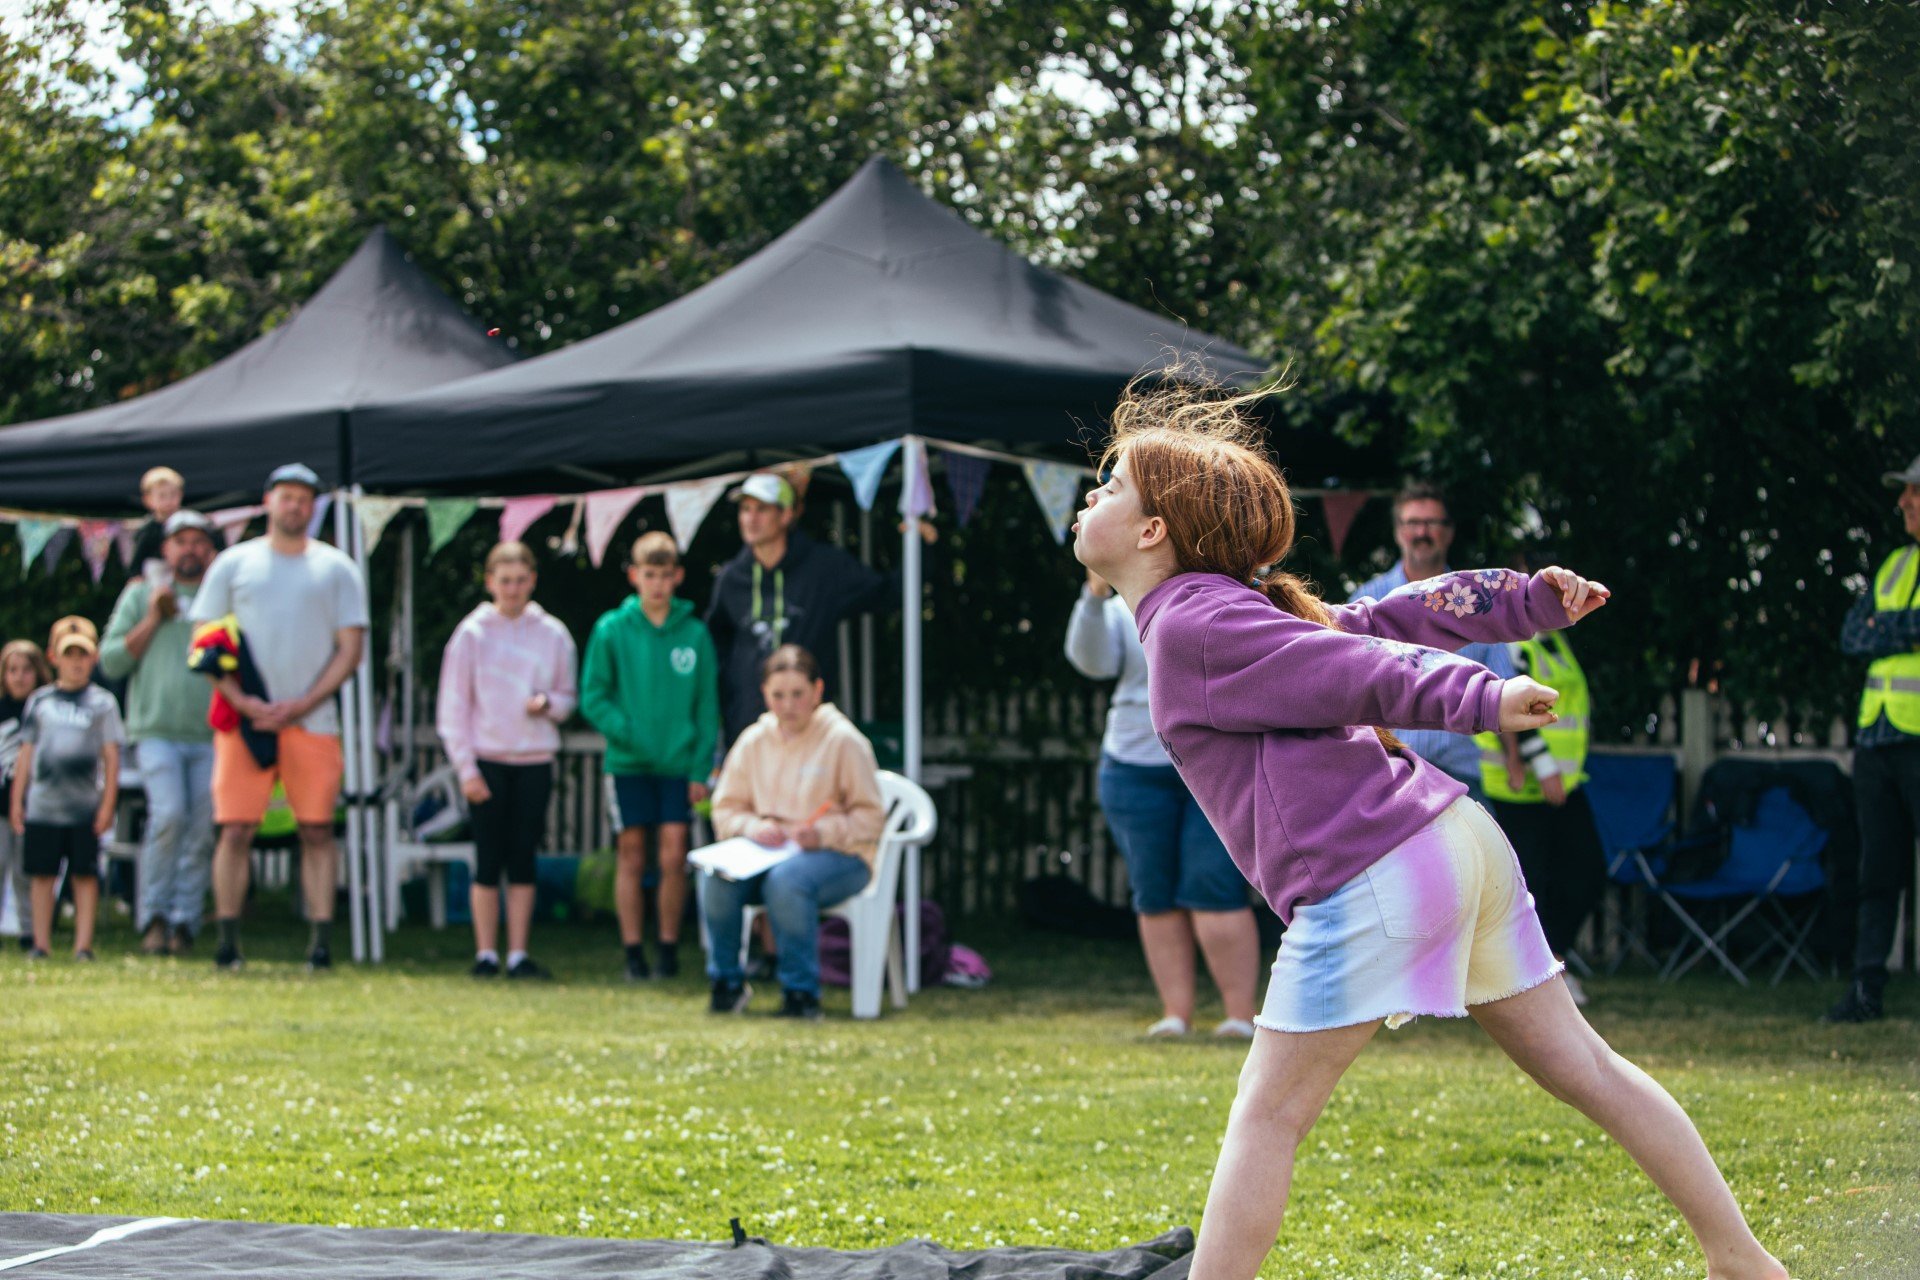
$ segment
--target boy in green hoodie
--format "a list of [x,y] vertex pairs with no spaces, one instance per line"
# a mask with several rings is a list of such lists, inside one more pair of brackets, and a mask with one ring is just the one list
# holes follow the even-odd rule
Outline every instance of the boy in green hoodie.
[[676,543],[668,534],[656,531],[634,542],[626,575],[637,593],[596,621],[587,646],[581,682],[580,712],[607,738],[605,764],[614,826],[618,834],[615,899],[625,951],[625,977],[634,982],[651,976],[643,945],[643,881],[648,830],[654,831],[659,864],[657,961],[661,978],[678,974],[677,941],[687,893],[686,861],[691,806],[706,799],[719,727],[717,663],[711,637],[689,603],[674,596],[684,577]]

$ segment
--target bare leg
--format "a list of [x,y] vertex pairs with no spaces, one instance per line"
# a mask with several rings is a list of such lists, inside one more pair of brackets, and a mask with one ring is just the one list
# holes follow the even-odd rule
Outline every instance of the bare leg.
[[507,924],[509,952],[527,952],[530,933],[530,924],[535,904],[536,886],[531,884],[509,884],[507,891]]
[[33,946],[40,951],[50,953],[51,937],[56,901],[57,876],[32,876],[30,885]]
[[75,906],[75,953],[92,950],[99,897],[99,880],[95,877],[74,877],[71,882],[73,899]]
[[1374,1022],[1305,1034],[1257,1030],[1239,1085],[1211,1185],[1190,1274],[1193,1280],[1252,1280],[1274,1245],[1287,1205],[1296,1150],[1314,1124],[1342,1075],[1381,1024]]
[[302,854],[301,877],[304,901],[308,920],[312,922],[329,922],[333,919],[338,878],[338,851],[331,824],[300,824],[299,833]]
[[497,886],[475,883],[470,886],[469,902],[477,953],[497,952],[500,911],[500,892]]
[[642,942],[643,914],[644,905],[642,884],[645,868],[645,827],[629,827],[618,833],[614,897],[623,945],[633,946]]
[[1258,930],[1251,909],[1222,912],[1195,911],[1191,913],[1193,929],[1211,976],[1222,997],[1227,1018],[1248,1021],[1253,1019],[1260,963]]
[[1611,1049],[1580,1015],[1562,981],[1555,979],[1511,998],[1473,1007],[1469,1011],[1508,1056],[1550,1094],[1576,1108],[1606,1131],[1639,1165],[1682,1214],[1705,1252],[1710,1280],[1783,1280],[1788,1271],[1754,1237],[1725,1181],[1688,1116],[1662,1086]]
[[1194,927],[1189,913],[1183,910],[1138,915],[1139,931],[1149,969],[1166,1016],[1175,1017],[1190,1025],[1194,1016],[1195,987]]
[[238,919],[243,912],[251,871],[251,847],[255,824],[226,824],[220,828],[214,856],[212,872],[216,919]]
[[660,876],[657,904],[660,942],[665,946],[677,943],[685,906],[687,889],[686,862],[689,837],[687,825],[681,823],[663,824],[658,828],[657,840]]

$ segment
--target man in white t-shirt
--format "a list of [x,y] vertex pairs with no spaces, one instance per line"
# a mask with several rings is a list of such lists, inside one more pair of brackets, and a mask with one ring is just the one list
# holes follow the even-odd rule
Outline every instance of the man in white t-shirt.
[[268,477],[265,499],[269,531],[217,556],[192,604],[195,624],[233,616],[267,693],[263,698],[244,693],[235,674],[222,675],[215,685],[252,729],[275,736],[275,760],[263,765],[237,729],[215,733],[213,782],[214,816],[220,832],[214,860],[213,882],[219,941],[215,965],[226,970],[241,966],[237,927],[247,892],[253,835],[266,813],[276,781],[280,782],[299,828],[302,888],[311,929],[308,964],[315,971],[331,968],[330,937],[339,859],[332,826],[344,767],[335,694],[359,664],[369,619],[364,584],[356,565],[342,551],[307,536],[320,483],[312,469],[297,463],[279,467]]

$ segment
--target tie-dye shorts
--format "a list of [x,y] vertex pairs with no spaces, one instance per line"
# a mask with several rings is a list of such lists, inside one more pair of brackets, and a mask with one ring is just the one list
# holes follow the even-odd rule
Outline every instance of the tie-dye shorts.
[[1282,940],[1257,1025],[1274,1031],[1307,1032],[1382,1020],[1393,1029],[1420,1015],[1460,1017],[1472,1006],[1519,994],[1554,977],[1564,967],[1552,956],[1510,843],[1485,810],[1463,796],[1434,821],[1322,901],[1298,909]]

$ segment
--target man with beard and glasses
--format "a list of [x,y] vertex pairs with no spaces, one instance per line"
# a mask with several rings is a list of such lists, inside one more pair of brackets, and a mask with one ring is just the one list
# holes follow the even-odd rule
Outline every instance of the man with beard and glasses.
[[178,509],[165,520],[159,558],[129,582],[115,605],[101,649],[101,668],[109,678],[127,680],[126,727],[146,799],[146,827],[139,860],[138,923],[144,930],[141,950],[150,955],[187,953],[198,930],[209,878],[213,833],[212,810],[213,735],[207,720],[212,688],[188,669],[187,652],[192,630],[186,615],[217,552],[213,525],[199,512]]
[[320,481],[311,469],[296,462],[276,469],[268,478],[265,499],[269,533],[221,553],[208,573],[191,612],[195,623],[216,622],[231,615],[265,685],[265,697],[246,693],[237,674],[223,673],[213,682],[233,709],[258,733],[274,736],[271,764],[255,752],[236,728],[214,735],[214,818],[219,827],[213,878],[219,943],[214,964],[228,970],[241,967],[237,930],[249,882],[252,837],[266,812],[278,780],[298,825],[304,900],[311,931],[307,964],[314,972],[329,969],[338,857],[333,821],[344,767],[335,694],[358,665],[369,620],[364,585],[356,565],[343,552],[307,536]]

